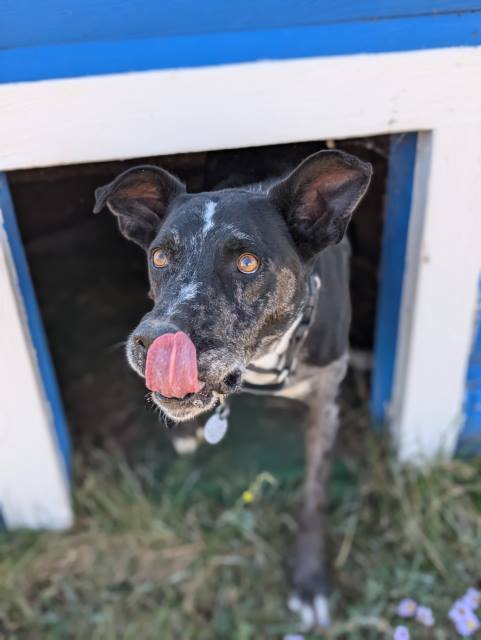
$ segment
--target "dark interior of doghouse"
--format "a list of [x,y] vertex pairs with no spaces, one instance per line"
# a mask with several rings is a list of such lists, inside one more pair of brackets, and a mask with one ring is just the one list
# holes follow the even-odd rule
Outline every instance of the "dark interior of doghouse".
[[[145,389],[141,380],[128,368],[124,354],[124,341],[143,313],[150,308],[144,253],[119,235],[114,217],[105,212],[97,216],[92,215],[94,189],[109,181],[120,172],[136,164],[149,163],[164,167],[185,181],[190,191],[203,191],[227,184],[245,184],[283,174],[308,155],[327,146],[325,142],[314,141],[304,143],[164,156],[109,162],[11,172],[8,178],[33,280],[57,374],[72,436],[77,443],[85,439],[104,445],[128,443],[139,429],[158,428],[159,418],[145,406]],[[372,187],[355,215],[349,231],[352,248],[351,286],[353,303],[351,343],[354,348],[368,351],[372,348],[383,218],[383,201],[389,143],[389,137],[374,137],[328,143],[372,162],[375,169]],[[234,401],[238,422],[249,420],[260,411],[262,400]]]

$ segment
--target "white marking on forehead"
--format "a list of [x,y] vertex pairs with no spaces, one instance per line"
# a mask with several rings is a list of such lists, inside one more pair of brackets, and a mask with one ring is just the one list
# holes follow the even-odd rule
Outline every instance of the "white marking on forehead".
[[206,235],[213,226],[213,219],[214,215],[217,205],[218,204],[212,201],[209,201],[206,205],[204,216],[203,234]]

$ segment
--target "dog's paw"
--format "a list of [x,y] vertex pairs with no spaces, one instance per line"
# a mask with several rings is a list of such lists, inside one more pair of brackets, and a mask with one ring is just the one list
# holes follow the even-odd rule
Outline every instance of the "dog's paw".
[[312,599],[307,600],[294,593],[288,599],[288,609],[299,616],[302,631],[308,631],[315,628],[319,628],[324,629],[330,626],[331,622],[329,610],[329,604],[328,600],[324,595],[320,594],[315,595]]
[[171,441],[173,446],[175,450],[178,455],[190,455],[194,453],[197,449],[200,443],[198,439],[194,436],[187,436],[183,437],[172,437]]

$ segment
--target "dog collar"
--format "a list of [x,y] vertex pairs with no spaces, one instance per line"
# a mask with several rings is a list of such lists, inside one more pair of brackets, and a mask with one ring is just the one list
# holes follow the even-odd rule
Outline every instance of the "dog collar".
[[[321,281],[317,274],[312,274],[307,283],[308,294],[302,311],[288,331],[288,340],[283,336],[277,346],[281,343],[279,351],[270,352],[264,357],[250,363],[247,367],[242,386],[243,390],[260,394],[271,394],[282,390],[285,386],[288,379],[295,371],[297,367],[299,354],[311,328],[318,300]],[[262,366],[267,358],[274,361],[273,366]],[[285,345],[281,344],[285,340]]]

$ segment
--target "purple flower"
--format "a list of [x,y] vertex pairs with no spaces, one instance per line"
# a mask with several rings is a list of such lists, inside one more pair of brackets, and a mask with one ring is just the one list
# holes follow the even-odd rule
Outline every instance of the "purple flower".
[[456,629],[459,634],[464,637],[469,637],[473,635],[481,626],[479,620],[476,615],[472,612],[467,616],[463,619],[458,620],[455,624]]
[[433,626],[435,622],[432,610],[428,607],[419,605],[417,609],[416,614],[416,620],[425,626],[429,627]]
[[477,609],[481,604],[481,591],[471,586],[465,593],[461,600],[464,604],[467,607],[473,611]]
[[480,622],[476,615],[465,603],[463,599],[460,599],[454,604],[448,615],[454,624],[458,633],[464,637],[468,637],[474,634],[481,626]]
[[454,622],[465,619],[472,611],[465,603],[462,599],[458,599],[454,604],[448,614],[449,618]]
[[410,618],[415,616],[418,605],[414,600],[410,598],[403,598],[399,603],[396,610],[398,615],[404,618]]
[[410,640],[410,633],[407,627],[403,626],[397,626],[394,631],[394,637],[393,635],[394,640]]

